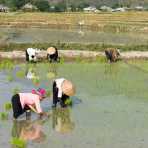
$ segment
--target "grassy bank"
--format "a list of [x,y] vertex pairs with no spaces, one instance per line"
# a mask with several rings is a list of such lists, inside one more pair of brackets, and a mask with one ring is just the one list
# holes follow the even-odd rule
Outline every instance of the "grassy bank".
[[110,47],[108,48],[112,47],[121,49],[121,51],[147,51],[148,49],[148,45],[118,45],[101,44],[87,44],[71,43],[63,43],[57,42],[59,43],[34,43],[18,44],[14,43],[6,44],[0,44],[0,51],[9,51],[18,50],[23,51],[27,49],[28,47],[32,47],[41,49],[46,50],[47,48],[51,46],[55,46],[60,50],[82,50],[86,51],[84,50],[91,51],[104,51],[104,49]]

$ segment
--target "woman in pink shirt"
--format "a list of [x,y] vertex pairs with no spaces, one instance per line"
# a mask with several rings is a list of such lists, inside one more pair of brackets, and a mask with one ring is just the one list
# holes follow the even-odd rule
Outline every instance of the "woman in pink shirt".
[[46,113],[42,111],[42,109],[40,105],[40,101],[41,101],[45,98],[46,92],[46,90],[42,88],[37,89],[39,90],[32,90],[32,93],[20,93],[13,95],[12,99],[11,102],[12,100],[13,115],[14,119],[16,119],[25,112],[27,113],[27,111],[32,110],[37,113],[41,116],[43,115],[47,115]]

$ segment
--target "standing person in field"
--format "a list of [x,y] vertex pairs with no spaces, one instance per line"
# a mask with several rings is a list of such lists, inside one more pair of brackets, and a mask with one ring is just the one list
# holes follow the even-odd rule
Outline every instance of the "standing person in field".
[[56,107],[57,103],[60,102],[61,107],[65,107],[67,106],[66,104],[66,100],[70,98],[69,97],[74,95],[75,93],[75,88],[71,81],[67,80],[63,78],[59,78],[59,79],[54,80],[53,85],[53,106],[51,107]]
[[107,60],[111,63],[112,62],[116,62],[118,59],[120,55],[120,53],[119,49],[113,48],[107,48],[106,50],[105,48],[105,53]]
[[47,50],[47,60],[49,60],[49,62],[59,62],[59,60],[58,51],[56,47],[49,47]]
[[31,110],[35,112],[40,115],[40,117],[43,115],[47,115],[47,113],[43,112],[41,107],[40,105],[40,101],[41,101],[45,98],[46,92],[46,90],[42,88],[37,89],[39,90],[32,90],[32,92],[30,93],[20,93],[13,95],[11,100],[12,104],[13,114],[13,118],[16,119],[21,115],[26,112],[26,119],[27,117],[27,113],[31,112],[29,111]]

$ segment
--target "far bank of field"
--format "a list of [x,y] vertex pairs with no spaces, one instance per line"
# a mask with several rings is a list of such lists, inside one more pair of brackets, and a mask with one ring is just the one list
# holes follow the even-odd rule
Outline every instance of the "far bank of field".
[[[73,27],[78,26],[86,29],[87,30],[108,32],[119,34],[123,32],[130,33],[136,32],[137,35],[141,33],[146,34],[148,33],[148,12],[144,11],[138,12],[131,11],[133,12],[125,12],[103,13],[42,13],[38,12],[30,13],[19,12],[7,13],[0,13],[0,27],[17,28],[48,28],[55,29],[53,28],[69,30],[67,29],[73,29]],[[121,49],[121,51],[147,51],[148,49],[148,44],[144,42],[144,44],[139,41],[141,43],[135,44],[109,44],[105,42],[99,43],[79,43],[61,42],[59,39],[57,42],[39,43],[41,42],[33,43],[11,43],[4,40],[5,41],[1,41],[0,46],[0,51],[10,51],[17,50],[22,51],[26,50],[26,48],[30,47],[39,48],[45,50],[50,46],[55,46],[60,50],[72,50],[93,51],[102,52],[106,48],[110,47],[117,48]],[[4,35],[0,33],[0,38],[3,38]]]

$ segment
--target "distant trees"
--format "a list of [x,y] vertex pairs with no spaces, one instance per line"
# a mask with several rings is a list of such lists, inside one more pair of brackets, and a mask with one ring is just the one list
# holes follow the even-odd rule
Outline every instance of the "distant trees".
[[57,12],[63,12],[67,10],[67,7],[66,2],[60,2],[56,4],[55,5],[54,11]]
[[94,6],[98,9],[103,5],[111,6],[113,8],[121,7],[125,6],[126,7],[130,7],[133,5],[142,5],[147,6],[145,5],[146,3],[148,8],[148,0],[113,0],[59,0],[61,1],[55,0],[0,0],[0,4],[3,4],[7,6],[12,10],[20,10],[25,4],[29,3],[37,7],[39,11],[48,12],[58,12],[73,11],[71,12],[79,11],[83,11],[83,8],[90,6]]
[[47,12],[50,10],[50,6],[48,1],[44,0],[38,0],[33,2],[34,4],[40,11]]

